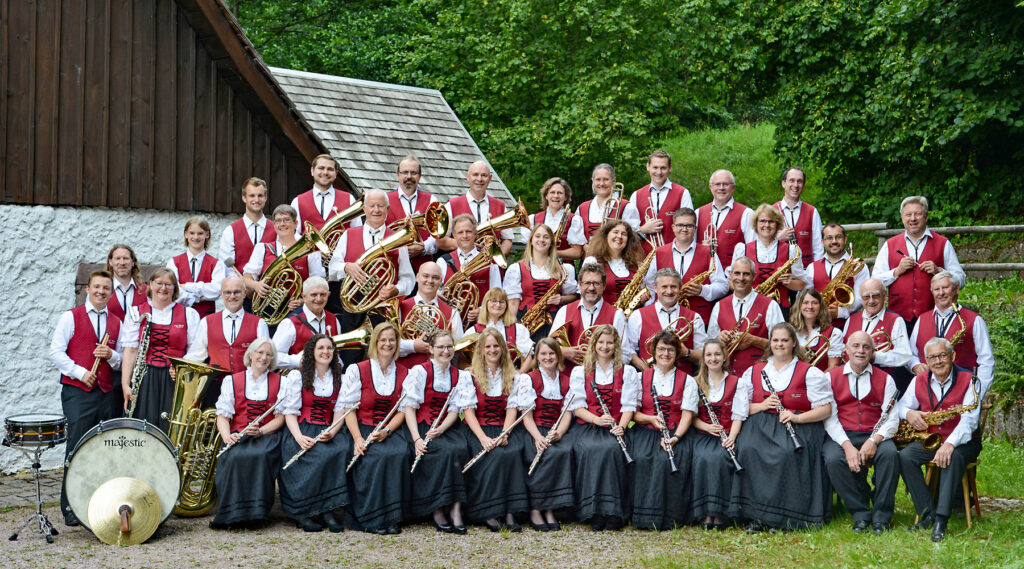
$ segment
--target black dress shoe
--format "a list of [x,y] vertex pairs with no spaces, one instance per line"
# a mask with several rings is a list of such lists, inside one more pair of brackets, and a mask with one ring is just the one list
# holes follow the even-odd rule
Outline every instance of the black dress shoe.
[[928,514],[923,517],[915,524],[908,526],[908,531],[921,531],[931,529],[933,524],[935,520],[933,514]]
[[69,511],[64,516],[64,524],[69,527],[76,527],[81,525],[79,520],[74,513]]
[[386,529],[386,534],[391,535],[397,535],[401,533],[401,529],[399,525],[395,524],[395,525],[388,526]]
[[852,530],[856,533],[863,533],[867,531],[870,525],[870,523],[866,520],[858,520],[853,523]]
[[522,533],[523,529],[517,522],[513,521],[511,524],[507,523],[503,524],[504,527],[514,533]]
[[946,531],[947,523],[947,519],[940,516],[935,519],[931,535],[931,542],[939,542],[944,538]]
[[605,528],[610,531],[616,531],[620,530],[624,527],[625,523],[624,519],[617,516],[609,516],[608,515]]
[[311,517],[301,519],[301,526],[304,532],[319,532],[323,530],[324,526],[317,522]]
[[364,528],[364,532],[373,534],[378,535],[388,535],[388,528],[384,527],[380,527],[378,528]]
[[705,530],[711,530],[715,529],[715,524],[712,522],[703,522],[699,525]]
[[465,535],[469,532],[465,525],[452,525],[452,533],[459,535]]
[[596,515],[591,518],[591,529],[594,531],[604,531],[606,528],[606,521],[605,516],[600,515]]
[[546,524],[548,528],[548,531],[560,531],[561,529],[561,525],[557,522],[552,522],[554,523],[550,523]]
[[758,534],[764,532],[765,528],[759,522],[755,520],[750,522],[746,530],[747,534]]
[[485,524],[488,529],[492,532],[499,532],[501,528],[499,524],[496,522],[492,522],[489,520],[484,522],[486,523]]
[[339,533],[344,531],[344,525],[338,521],[332,512],[328,511],[323,514],[323,518],[330,532],[335,533]]
[[540,532],[546,532],[550,531],[549,525],[545,523],[538,524],[531,521],[530,524],[533,530]]
[[454,526],[447,523],[441,524],[435,521],[433,523],[435,527],[438,532],[449,533],[453,533]]
[[881,535],[888,529],[886,524],[879,522],[874,522],[872,525],[872,533],[875,535]]
[[728,529],[729,525],[726,521],[721,523],[714,523],[712,528],[718,531],[723,531],[727,529]]

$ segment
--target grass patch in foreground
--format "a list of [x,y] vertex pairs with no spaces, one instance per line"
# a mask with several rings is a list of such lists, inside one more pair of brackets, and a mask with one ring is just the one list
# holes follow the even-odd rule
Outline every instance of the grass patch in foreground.
[[1016,447],[1006,440],[987,437],[983,443],[983,449],[979,457],[979,463],[977,477],[978,492],[984,496],[1024,499],[1024,448]]

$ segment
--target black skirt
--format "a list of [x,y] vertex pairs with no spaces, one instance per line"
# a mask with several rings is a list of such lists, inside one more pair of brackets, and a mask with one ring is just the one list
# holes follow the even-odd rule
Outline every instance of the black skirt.
[[[408,500],[411,494],[409,472],[411,464],[408,451],[409,438],[406,428],[398,428],[395,433],[387,437],[384,441],[371,444],[349,472],[348,482],[353,513],[358,523],[365,529],[378,529],[401,523]],[[359,424],[359,430],[364,439],[373,430],[374,426]],[[352,441],[350,436],[347,442],[352,449]]]
[[759,521],[763,525],[786,529],[800,529],[820,526],[828,521],[830,501],[825,498],[830,489],[825,472],[822,454],[825,431],[822,422],[793,425],[804,450],[797,454],[784,425],[780,423],[776,413],[760,412],[747,419],[737,440],[737,458],[744,468],[744,473],[735,484],[729,510],[730,517]]
[[585,521],[596,515],[617,516],[626,521],[630,516],[629,475],[624,455],[615,437],[610,432],[610,428],[591,424],[575,424],[569,432],[572,443],[575,471],[574,485],[577,515],[580,520]]
[[[527,478],[527,488],[531,510],[553,510],[571,508],[575,505],[573,484],[574,480],[573,450],[570,438],[571,428],[562,439],[554,443],[545,451],[533,472]],[[528,470],[537,453],[532,437],[526,435],[523,447],[523,459]],[[549,429],[538,426],[538,430],[543,436],[547,435]]]
[[260,437],[247,436],[220,456],[217,463],[215,481],[219,505],[213,522],[214,526],[266,520],[274,503],[275,483],[281,467],[281,431]]
[[170,413],[173,399],[174,383],[170,376],[168,367],[161,367],[148,365],[140,386],[134,414],[134,418],[142,419],[160,428],[165,434],[169,428],[169,422],[161,418],[161,413]]
[[[526,486],[526,468],[523,462],[524,429],[518,427],[509,435],[508,446],[497,446],[475,463],[465,474],[467,497],[466,513],[469,520],[478,522],[493,518],[501,518],[508,514],[522,513],[529,509],[529,504]],[[483,449],[476,435],[467,427],[464,431],[470,452],[470,460]],[[503,430],[501,426],[480,426],[486,435],[493,438],[500,434]]]
[[[422,458],[411,475],[412,481],[412,491],[408,511],[409,516],[415,518],[424,517],[441,508],[449,507],[456,502],[465,502],[467,497],[464,479],[461,470],[470,457],[469,450],[463,425],[458,420],[439,437],[428,442],[428,451]],[[418,434],[422,438],[431,427],[426,421],[418,424]],[[410,461],[416,461],[415,446],[411,441],[409,447]]]
[[699,522],[708,517],[728,518],[729,503],[733,492],[733,487],[737,482],[737,476],[726,450],[721,445],[721,438],[691,428],[685,438],[690,439],[691,465],[690,504],[692,520]]
[[[294,519],[301,519],[349,505],[349,495],[346,481],[345,468],[352,455],[352,438],[344,436],[344,431],[339,431],[338,435],[326,442],[319,442],[288,468],[280,471],[280,491],[283,510]],[[301,448],[287,428],[282,428],[281,454],[282,468]],[[315,439],[325,427],[300,421],[299,428],[302,434]]]
[[627,445],[635,461],[632,467],[632,509],[631,524],[636,528],[665,530],[686,523],[689,518],[688,512],[690,456],[689,439],[685,436],[673,447],[674,461],[679,471],[672,473],[668,454],[661,446],[661,431],[638,425],[627,431]]

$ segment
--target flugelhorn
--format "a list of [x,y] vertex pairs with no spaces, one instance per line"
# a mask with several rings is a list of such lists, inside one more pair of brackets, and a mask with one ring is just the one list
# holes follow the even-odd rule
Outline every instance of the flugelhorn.
[[[810,366],[816,366],[822,358],[826,356],[831,347],[831,343],[829,338],[819,333],[809,338],[807,343],[802,347],[811,354]],[[812,350],[812,347],[820,337],[822,343],[816,350]]]
[[442,238],[448,233],[449,225],[449,215],[442,202],[433,202],[429,204],[424,212],[416,212],[406,218],[400,219],[393,222],[389,225],[390,229],[397,231],[401,229],[403,224],[403,219],[409,219],[417,230],[421,231],[425,231],[436,239]]
[[[648,235],[646,239],[651,246],[655,249],[664,245],[665,243],[663,234],[661,230]],[[652,206],[648,206],[644,212],[644,223],[653,219],[657,219],[658,215],[654,210]]]
[[319,251],[321,255],[330,254],[330,248],[320,232],[307,221],[305,225],[305,231],[298,241],[272,261],[261,278],[271,289],[265,296],[255,295],[252,304],[253,312],[270,325],[276,325],[286,318],[290,311],[288,306],[290,302],[300,298],[303,280],[291,264],[315,251]]
[[335,249],[338,242],[346,230],[346,224],[364,214],[364,199],[362,195],[357,200],[343,210],[331,209],[335,213],[321,228],[319,232],[328,249],[326,253],[321,250],[321,260],[324,269],[328,271],[332,253]]
[[728,359],[737,348],[742,341],[749,333],[750,329],[758,323],[763,315],[757,314],[752,322],[748,317],[742,317],[730,331],[730,332],[739,333],[728,345],[726,348],[725,355]]
[[389,258],[389,253],[413,243],[421,242],[419,233],[408,218],[404,218],[400,229],[364,251],[355,262],[366,274],[366,280],[361,284],[357,283],[354,278],[348,277],[342,283],[340,294],[342,303],[346,309],[352,312],[364,313],[377,306],[385,300],[381,295],[384,288],[394,284],[398,270]]
[[[681,344],[685,344],[686,340],[692,335],[694,329],[693,322],[681,315],[671,321],[664,329],[671,331],[677,336]],[[654,367],[654,348],[653,344],[656,334],[652,334],[644,343],[644,347],[650,355],[646,362],[649,366]],[[682,326],[678,328],[675,326],[682,320]]]

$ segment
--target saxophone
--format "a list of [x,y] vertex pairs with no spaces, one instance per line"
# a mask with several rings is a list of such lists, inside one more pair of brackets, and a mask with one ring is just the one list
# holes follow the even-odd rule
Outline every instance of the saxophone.
[[552,322],[552,317],[551,312],[547,305],[548,300],[556,294],[559,294],[562,286],[568,278],[568,272],[563,269],[561,278],[547,291],[541,296],[531,308],[524,313],[520,321],[531,333],[534,333],[543,326]]
[[[917,431],[906,419],[901,419],[896,433],[892,439],[900,449],[915,441],[920,442],[925,450],[932,451],[936,450],[943,442],[942,437],[939,433],[931,433],[927,431]],[[972,389],[974,396],[974,402],[970,405],[959,405],[946,409],[942,409],[923,414],[923,419],[927,425],[932,426],[941,424],[952,418],[975,409],[979,403],[979,382],[977,376],[972,376]]]
[[960,325],[960,329],[957,330],[949,340],[955,351],[957,346],[962,340],[967,328],[966,324],[961,314],[961,308],[958,304],[954,304],[955,315]]
[[778,268],[771,276],[756,287],[755,289],[758,293],[768,297],[778,303],[781,299],[778,289],[778,283],[782,275],[790,272],[795,263],[801,259],[801,252],[799,247],[792,247],[795,255]]
[[[711,251],[711,262],[708,270],[698,274],[682,284],[680,291],[684,290],[691,285],[696,284],[700,284],[713,274],[716,269],[716,254],[713,248]],[[690,309],[689,297],[683,297],[681,304],[686,308]]]
[[859,273],[865,267],[865,263],[862,259],[850,257],[844,264],[840,270],[820,292],[823,300],[823,304],[826,308],[834,303],[838,306],[847,307],[853,304],[855,297],[853,289],[845,282]]
[[150,341],[150,332],[152,321],[152,313],[143,313],[139,319],[146,322],[139,342],[138,351],[130,380],[131,394],[128,411],[128,417],[133,417],[142,383],[146,369],[146,357]]
[[647,302],[651,297],[650,291],[644,282],[647,273],[655,257],[656,249],[652,249],[642,261],[632,278],[623,289],[615,303],[616,308],[620,309],[627,319],[633,311]]

